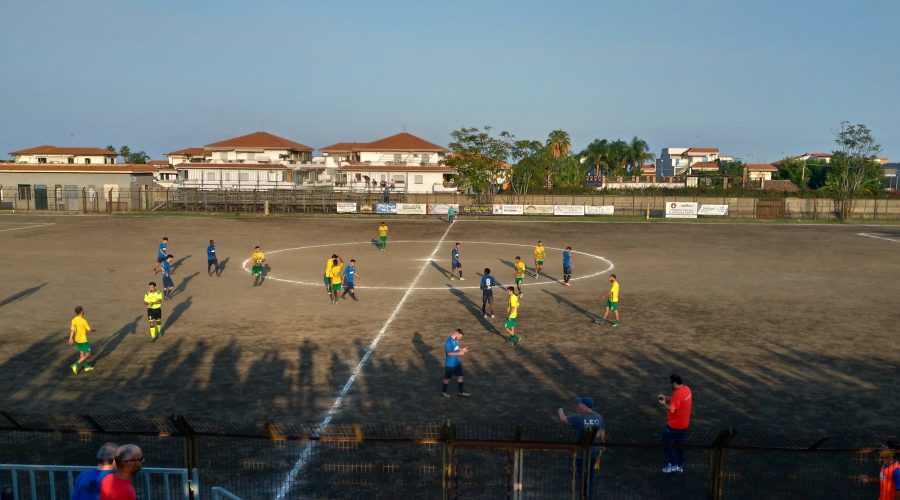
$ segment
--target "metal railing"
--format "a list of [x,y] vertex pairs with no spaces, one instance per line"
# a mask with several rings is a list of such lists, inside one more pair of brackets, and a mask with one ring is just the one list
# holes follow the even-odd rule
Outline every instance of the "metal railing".
[[242,498],[236,495],[221,487],[213,487],[211,490],[211,500],[242,500]]
[[[69,499],[72,495],[75,479],[79,473],[93,469],[95,467],[67,465],[44,465],[0,464],[0,484],[9,484],[15,500]],[[199,498],[199,469],[145,467],[132,481],[139,498],[150,498],[168,500]],[[58,481],[58,475],[64,475],[63,479]],[[24,475],[23,481],[18,477]]]

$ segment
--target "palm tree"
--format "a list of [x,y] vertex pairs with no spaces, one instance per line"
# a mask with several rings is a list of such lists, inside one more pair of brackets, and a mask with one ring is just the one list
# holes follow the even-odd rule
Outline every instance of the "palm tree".
[[595,139],[583,150],[579,154],[593,171],[593,175],[599,176],[602,175],[602,171],[608,168],[607,162],[609,149],[609,142],[605,139]]
[[124,145],[120,147],[119,151],[119,155],[123,157],[125,163],[129,163],[131,155],[131,151],[129,147],[126,145]]
[[649,160],[654,158],[654,154],[650,153],[648,143],[644,140],[634,136],[628,146],[629,151],[628,157],[631,175],[640,175],[640,169],[645,160]]
[[[571,150],[571,140],[569,135],[566,131],[560,130],[553,130],[548,136],[546,143],[548,151],[557,165],[560,158],[568,156]],[[546,184],[547,189],[551,189],[553,185],[553,173],[559,168],[548,168],[546,174]]]

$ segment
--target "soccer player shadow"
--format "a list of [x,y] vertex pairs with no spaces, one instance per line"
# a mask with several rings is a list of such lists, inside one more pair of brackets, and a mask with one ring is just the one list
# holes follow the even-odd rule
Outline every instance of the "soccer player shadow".
[[177,260],[172,264],[171,268],[173,271],[177,269],[183,264],[185,260],[189,259],[192,256],[189,254]]
[[259,286],[263,285],[267,279],[267,278],[271,271],[271,268],[269,264],[264,264],[262,267],[261,273],[260,275]]
[[221,261],[218,265],[218,274],[220,274],[221,275],[224,271],[228,262],[229,262],[230,257],[227,257]]
[[379,250],[381,249],[381,245],[380,240],[378,240],[374,238],[373,237],[370,241],[373,247]]
[[90,361],[97,362],[113,352],[124,339],[129,335],[135,334],[137,331],[138,325],[143,315],[138,315],[130,322],[121,327],[120,329],[105,339],[99,347],[97,355]]
[[30,296],[35,293],[47,284],[46,282],[41,284],[34,287],[23,290],[12,295],[0,301],[0,308],[14,302],[26,299]]
[[446,285],[450,291],[466,308],[473,316],[474,318],[478,320],[485,330],[501,338],[505,338],[501,333],[488,319],[483,317],[480,306],[478,305],[472,300],[461,290],[455,288],[448,284]]
[[543,292],[548,294],[555,298],[558,304],[564,304],[568,306],[574,310],[582,314],[593,321],[599,320],[600,316],[593,313],[579,305],[560,295],[552,292],[546,289],[542,289]]
[[443,277],[447,278],[451,278],[454,276],[452,272],[439,264],[435,261],[433,259],[430,263],[432,267],[433,267],[442,274]]
[[182,314],[190,308],[192,304],[192,295],[184,301],[176,305],[172,310],[171,314],[166,319],[161,332],[160,337],[165,335],[170,327],[175,324]]
[[195,277],[200,273],[196,272],[184,278],[174,290],[172,296],[177,295],[185,291],[188,283]]

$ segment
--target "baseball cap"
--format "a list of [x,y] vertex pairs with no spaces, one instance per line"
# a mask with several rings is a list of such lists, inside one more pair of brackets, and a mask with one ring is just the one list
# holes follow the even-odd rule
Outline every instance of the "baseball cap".
[[593,409],[594,407],[594,402],[592,398],[583,396],[576,399],[577,403],[582,404],[588,407],[588,408]]

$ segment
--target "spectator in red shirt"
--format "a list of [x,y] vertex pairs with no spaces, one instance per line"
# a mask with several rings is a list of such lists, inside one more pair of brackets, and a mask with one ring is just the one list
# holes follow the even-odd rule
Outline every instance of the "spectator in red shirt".
[[141,449],[136,445],[130,443],[119,447],[116,453],[116,473],[107,475],[103,478],[100,491],[100,500],[136,500],[136,493],[131,480],[143,467],[144,459]]
[[662,434],[661,442],[665,445],[675,445],[680,447],[664,449],[667,465],[662,469],[662,473],[682,473],[684,465],[684,450],[680,446],[684,444],[686,432],[689,426],[690,416],[692,408],[692,400],[690,388],[683,384],[683,379],[679,375],[673,374],[669,376],[673,392],[669,398],[659,393],[656,400],[667,410],[666,425]]
[[879,500],[895,500],[900,499],[900,449],[894,441],[888,441],[882,446],[881,450],[882,466],[878,477],[871,477],[865,474],[862,478],[865,484],[870,484],[875,483],[879,484]]

